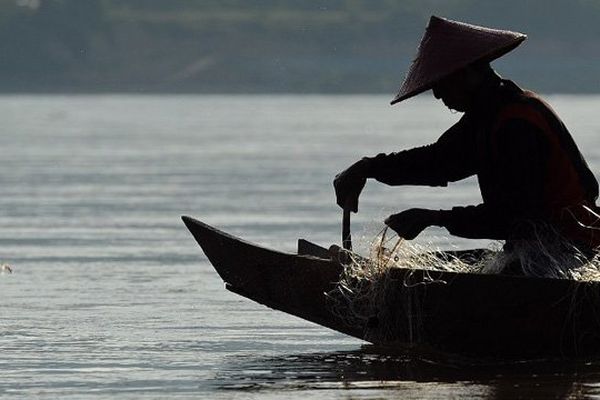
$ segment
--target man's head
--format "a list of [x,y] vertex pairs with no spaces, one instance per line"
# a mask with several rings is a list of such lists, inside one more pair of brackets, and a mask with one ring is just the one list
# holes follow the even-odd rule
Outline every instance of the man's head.
[[416,95],[429,89],[436,88],[437,95],[450,107],[461,111],[470,106],[469,101],[465,96],[469,97],[474,82],[479,82],[479,72],[485,72],[485,68],[479,71],[477,66],[487,66],[489,71],[489,63],[512,50],[525,40],[526,36],[520,33],[483,27],[432,16],[427,27],[418,49],[417,54],[412,63],[398,93],[390,104],[395,104]]
[[481,89],[491,78],[496,76],[495,73],[488,63],[472,64],[446,77],[433,86],[433,94],[437,99],[441,99],[448,108],[462,112],[467,111],[472,108]]

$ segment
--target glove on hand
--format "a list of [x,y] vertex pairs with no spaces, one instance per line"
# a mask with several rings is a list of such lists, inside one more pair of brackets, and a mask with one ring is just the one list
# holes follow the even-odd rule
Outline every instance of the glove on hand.
[[423,230],[432,225],[440,225],[441,211],[413,208],[390,216],[383,222],[392,229],[401,237],[408,240],[411,240],[418,236]]
[[363,159],[357,162],[336,176],[333,183],[335,190],[337,204],[344,209],[348,209],[354,212],[358,212],[358,199],[362,190],[366,184],[367,172],[367,161]]

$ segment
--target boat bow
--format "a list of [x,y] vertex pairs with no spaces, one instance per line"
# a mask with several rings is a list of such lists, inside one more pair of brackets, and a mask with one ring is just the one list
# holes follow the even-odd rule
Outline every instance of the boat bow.
[[349,326],[329,311],[328,300],[326,293],[333,289],[339,278],[342,268],[340,264],[331,260],[308,255],[300,255],[270,250],[243,240],[215,228],[193,218],[184,216],[183,221],[203,250],[209,260],[226,284],[227,289],[272,308],[286,312],[304,319],[349,335],[362,339],[363,332],[362,328]]

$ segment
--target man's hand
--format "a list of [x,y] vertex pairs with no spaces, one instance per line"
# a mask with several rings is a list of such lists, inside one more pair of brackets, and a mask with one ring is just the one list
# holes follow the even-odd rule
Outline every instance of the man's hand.
[[392,229],[401,237],[408,240],[411,240],[418,236],[423,230],[432,225],[440,225],[440,211],[424,209],[414,208],[390,216],[383,222]]
[[358,212],[358,199],[362,190],[366,183],[367,171],[366,160],[360,160],[336,176],[333,183],[335,190],[337,204],[344,209],[348,208],[351,211]]

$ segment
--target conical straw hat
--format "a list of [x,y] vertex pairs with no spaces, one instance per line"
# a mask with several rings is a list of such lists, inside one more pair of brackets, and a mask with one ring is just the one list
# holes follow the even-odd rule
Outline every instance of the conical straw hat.
[[477,61],[491,61],[502,56],[515,48],[526,39],[526,35],[516,32],[488,28],[459,22],[443,18],[432,16],[419,46],[416,57],[411,65],[399,92],[390,104],[394,104],[432,88],[438,82],[449,75]]

